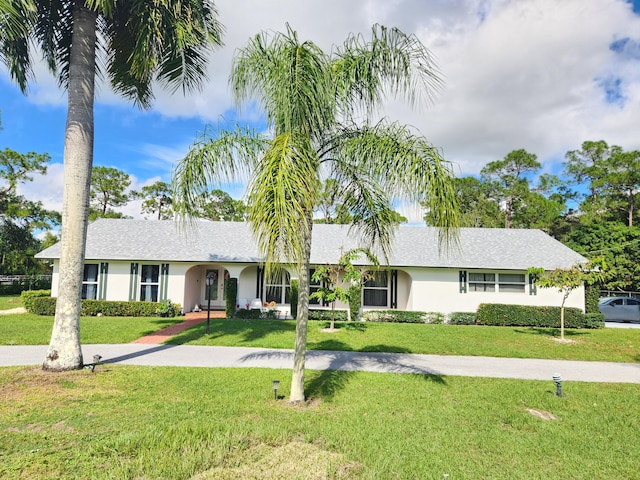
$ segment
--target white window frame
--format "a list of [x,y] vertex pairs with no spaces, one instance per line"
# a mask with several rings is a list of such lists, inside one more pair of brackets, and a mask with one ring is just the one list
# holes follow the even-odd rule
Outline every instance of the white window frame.
[[[362,307],[385,308],[389,308],[390,302],[390,290],[391,276],[390,272],[384,270],[373,272],[374,278],[364,283],[362,290]],[[366,298],[367,298],[366,291],[373,292],[378,292],[385,291],[386,304],[382,305],[368,304]],[[383,275],[384,275],[385,283],[384,285],[377,285]]]
[[[142,264],[140,267],[140,288],[139,286],[140,301],[157,302],[160,294],[160,288],[161,266],[158,264]],[[153,270],[151,277],[150,277],[152,281],[146,281],[144,274],[145,270],[149,268],[154,268],[154,266],[157,270],[157,281],[153,281]],[[146,294],[148,288],[150,288],[151,298],[147,298],[147,292]],[[154,292],[153,288],[155,285],[155,299],[154,296]]]
[[[84,299],[96,300],[98,297],[98,292],[100,272],[100,263],[85,263],[84,267],[83,276],[81,298]],[[89,281],[88,274],[88,267],[95,267],[95,281],[93,278]],[[90,287],[93,287],[93,297],[87,296],[87,294],[90,290]]]
[[[279,305],[290,304],[290,289],[291,277],[289,271],[283,271],[279,277],[275,282],[272,278],[268,284],[266,280],[265,281],[263,292],[263,301],[269,303],[274,300]],[[269,290],[280,289],[280,295],[273,295]]]

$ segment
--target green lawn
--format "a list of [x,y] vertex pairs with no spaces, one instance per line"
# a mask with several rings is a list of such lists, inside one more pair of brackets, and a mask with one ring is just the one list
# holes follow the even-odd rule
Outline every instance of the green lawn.
[[[121,343],[128,343],[136,339],[170,325],[183,321],[181,317],[171,318],[149,317],[82,317],[80,327],[81,343],[86,344]],[[53,324],[53,317],[40,316],[31,314],[0,315],[0,345],[45,345],[49,343]]]
[[17,308],[22,306],[20,295],[2,295],[0,298],[0,310],[7,310]]
[[[640,329],[566,330],[565,336],[574,342],[562,344],[554,340],[559,337],[559,330],[550,328],[504,327],[409,324],[375,323],[337,323],[338,331],[333,333],[321,332],[329,323],[324,321],[313,321],[309,323],[308,340],[308,350],[340,350],[482,356],[607,361],[640,363]],[[205,336],[205,326],[201,324],[169,340],[173,344],[240,346],[274,348],[294,348],[295,322],[278,320],[238,320],[216,319],[211,321],[210,336]]]
[[555,397],[552,382],[327,371],[307,373],[306,391],[313,400],[306,406],[290,406],[286,400],[274,401],[270,381],[282,379],[280,396],[288,396],[290,372],[264,369],[209,369],[130,367],[109,365],[99,367],[94,374],[87,370],[52,375],[33,368],[0,368],[0,478],[25,479],[240,479],[285,478],[402,479],[637,479],[640,448],[640,385],[565,383],[565,397]]
[[[563,344],[555,341],[559,334],[557,329],[537,328],[377,323],[337,323],[338,331],[331,333],[321,331],[329,325],[324,321],[310,321],[308,336],[308,350],[339,350],[506,357],[584,360],[640,363],[640,329],[566,330],[566,336],[574,343]],[[177,344],[262,347],[269,348],[294,348],[295,321],[269,320],[211,319],[209,336],[205,336],[205,324],[200,324],[171,339],[168,343]],[[183,321],[184,317],[168,318],[104,317],[82,317],[81,322],[81,342],[85,344],[94,343],[128,343],[142,336],[169,325]],[[26,314],[0,315],[0,345],[48,344],[54,318]]]

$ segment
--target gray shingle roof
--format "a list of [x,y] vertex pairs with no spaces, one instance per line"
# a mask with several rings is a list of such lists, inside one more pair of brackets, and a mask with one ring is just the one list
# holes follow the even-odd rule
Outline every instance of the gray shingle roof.
[[[256,263],[262,259],[247,223],[223,222],[200,222],[193,228],[182,229],[173,221],[101,219],[89,225],[87,240],[86,260],[115,260],[184,262],[223,262]],[[439,252],[437,229],[423,226],[400,226],[397,231],[389,264],[400,268],[408,266],[524,270],[533,266],[548,269],[567,268],[586,259],[540,230],[508,229],[482,229],[466,228],[460,229],[459,249]],[[336,263],[342,250],[347,250],[359,246],[358,239],[347,226],[318,224],[314,226],[311,262],[315,264]],[[59,243],[39,253],[38,258],[57,259],[60,255]]]

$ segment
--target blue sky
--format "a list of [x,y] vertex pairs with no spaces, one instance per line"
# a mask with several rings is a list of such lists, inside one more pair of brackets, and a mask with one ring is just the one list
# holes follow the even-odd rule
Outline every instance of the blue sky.
[[[640,147],[640,0],[449,0],[320,0],[269,0],[219,0],[216,4],[226,30],[225,47],[211,55],[209,79],[202,92],[185,97],[156,90],[156,102],[151,110],[143,113],[113,94],[106,85],[101,85],[95,109],[96,132],[94,165],[114,166],[131,174],[136,189],[160,179],[168,182],[171,169],[206,125],[225,124],[222,119],[237,120],[262,128],[265,122],[254,112],[236,112],[226,85],[234,49],[244,45],[249,37],[262,30],[284,30],[286,21],[305,39],[311,39],[327,50],[344,39],[350,31],[365,33],[375,21],[417,35],[435,55],[446,85],[432,106],[417,112],[400,103],[389,101],[383,115],[415,126],[452,161],[458,174],[475,174],[489,161],[500,159],[511,151],[522,147],[537,155],[547,172],[559,173],[565,151],[578,148],[583,141],[604,139],[631,151]],[[26,98],[10,80],[4,66],[0,66],[0,107],[3,129],[0,133],[0,148],[47,153],[52,157],[48,175],[22,187],[22,194],[41,200],[50,208],[60,208],[66,97],[41,64],[36,68],[37,82],[32,84]],[[130,205],[125,213],[139,217],[139,205]],[[242,194],[241,187],[230,192],[237,198]]]

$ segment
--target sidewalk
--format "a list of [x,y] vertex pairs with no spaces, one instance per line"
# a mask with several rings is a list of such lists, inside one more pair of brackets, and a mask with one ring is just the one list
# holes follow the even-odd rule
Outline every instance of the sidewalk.
[[[312,370],[331,370],[426,374],[440,376],[458,376],[546,380],[551,381],[554,374],[560,374],[564,380],[572,381],[624,383],[640,384],[640,364],[576,361],[452,356],[340,351],[307,351],[306,368]],[[212,368],[256,368],[291,369],[293,365],[293,350],[232,347],[219,347],[182,345],[107,344],[103,345],[82,345],[84,359],[90,359],[96,354],[101,355],[104,364],[95,369],[98,373],[112,364],[151,366],[201,367]],[[46,354],[48,346],[0,346],[0,366],[35,365],[41,364]]]

